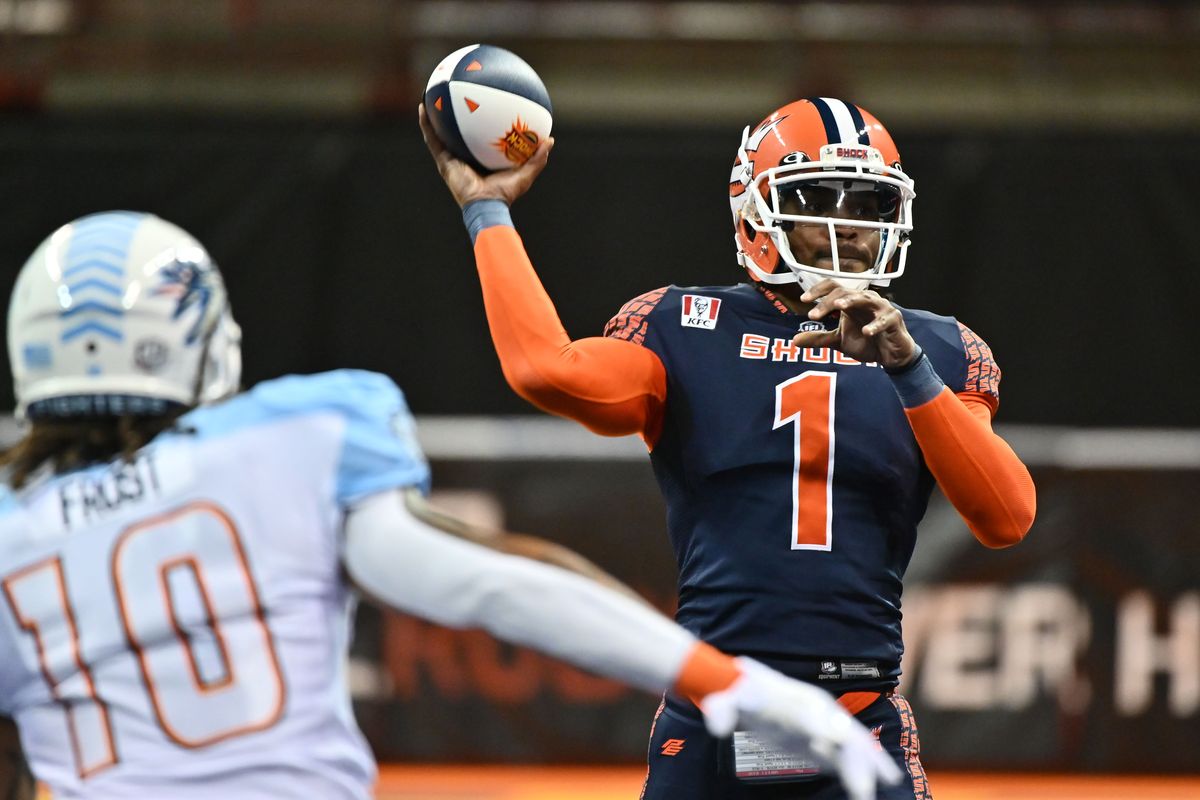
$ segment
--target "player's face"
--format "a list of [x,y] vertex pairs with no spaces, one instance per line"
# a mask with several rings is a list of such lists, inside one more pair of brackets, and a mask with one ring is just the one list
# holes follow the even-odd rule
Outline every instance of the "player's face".
[[[785,214],[867,221],[891,221],[896,211],[895,201],[867,182],[835,181],[814,182],[795,182],[781,187],[781,211]],[[874,265],[880,246],[879,230],[849,226],[835,226],[834,230],[841,270],[852,272],[865,272]],[[800,263],[824,269],[833,269],[832,245],[827,224],[797,222],[787,236],[793,255]]]

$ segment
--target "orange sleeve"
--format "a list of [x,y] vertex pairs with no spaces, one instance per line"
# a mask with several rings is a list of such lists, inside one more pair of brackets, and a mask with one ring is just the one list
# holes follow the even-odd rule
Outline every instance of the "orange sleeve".
[[657,437],[666,396],[666,369],[653,351],[632,342],[614,338],[593,337],[572,341],[561,324],[554,307],[531,264],[518,234],[513,228],[501,225],[482,229],[475,242],[475,254],[490,331],[506,379],[516,393],[543,410],[578,421],[596,433],[614,436],[640,433],[652,446]]
[[741,673],[734,659],[703,642],[698,642],[690,652],[680,672],[676,678],[673,689],[676,693],[686,697],[698,706],[703,698],[711,693],[728,689],[737,679]]
[[947,497],[962,516],[977,539],[986,546],[996,548],[1011,546],[1021,541],[1031,526],[1036,512],[1036,490],[1028,470],[1005,441],[992,430],[990,422],[994,407],[994,397],[975,392],[964,392],[956,396],[946,387],[939,394],[924,404],[905,410],[927,464]]

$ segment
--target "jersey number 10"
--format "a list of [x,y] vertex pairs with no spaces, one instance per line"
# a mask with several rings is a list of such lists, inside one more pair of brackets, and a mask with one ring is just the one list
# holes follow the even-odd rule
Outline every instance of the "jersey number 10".
[[813,550],[830,551],[832,547],[832,480],[834,465],[834,402],[837,372],[809,371],[776,386],[776,405],[774,429],[794,424],[794,457],[792,481],[792,512],[791,549],[796,550]]
[[[122,705],[148,702],[155,721],[169,740],[183,748],[197,748],[272,726],[282,714],[285,691],[274,646],[236,527],[226,513],[211,503],[197,502],[129,526],[116,537],[109,566],[118,623],[104,598],[74,597],[75,603],[85,602],[83,636],[95,648],[101,638],[112,647],[117,624],[137,665],[137,676],[125,655],[106,658],[97,678],[81,654],[79,618],[68,589],[71,584],[103,586],[102,565],[79,559],[68,566],[56,555],[25,567],[2,580],[5,595],[18,624],[33,637],[41,671],[55,700],[62,705],[78,775],[84,779],[120,761],[104,680],[110,680],[110,700],[119,697]],[[143,700],[136,696],[138,676]]]

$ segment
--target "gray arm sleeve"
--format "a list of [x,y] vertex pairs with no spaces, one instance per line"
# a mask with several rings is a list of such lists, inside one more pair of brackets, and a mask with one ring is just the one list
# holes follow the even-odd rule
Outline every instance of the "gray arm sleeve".
[[503,640],[537,649],[588,670],[657,694],[672,685],[697,639],[665,617],[576,573],[523,558],[504,554],[454,536],[412,516],[399,493],[390,492],[370,497],[348,512],[342,561],[355,583],[371,595],[397,609],[449,627],[480,627]]

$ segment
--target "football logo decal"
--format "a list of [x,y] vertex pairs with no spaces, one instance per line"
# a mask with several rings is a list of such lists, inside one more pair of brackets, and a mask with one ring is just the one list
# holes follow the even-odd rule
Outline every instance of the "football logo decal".
[[534,131],[518,117],[517,117],[511,129],[495,143],[496,148],[500,150],[508,160],[517,165],[522,164],[530,158],[536,150],[539,140],[538,134]]

